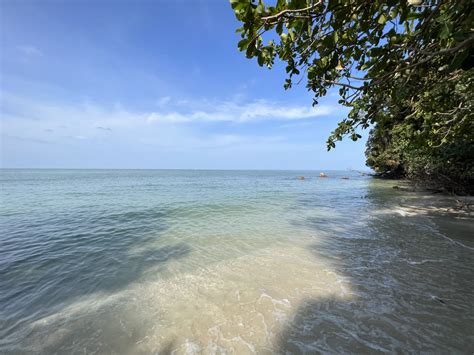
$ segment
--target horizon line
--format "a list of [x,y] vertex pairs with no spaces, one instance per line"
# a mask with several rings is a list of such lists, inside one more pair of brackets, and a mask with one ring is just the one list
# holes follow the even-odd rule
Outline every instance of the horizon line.
[[[62,168],[54,167],[0,167],[0,170],[165,170],[169,171],[174,170],[181,170],[210,171],[316,171],[352,171],[357,172],[362,170],[360,169],[347,168],[343,169],[317,169],[313,168],[309,169],[305,168],[295,169],[265,169],[243,168],[231,168],[227,169],[223,168],[116,168],[96,168],[66,167]],[[366,171],[371,171],[369,167]]]

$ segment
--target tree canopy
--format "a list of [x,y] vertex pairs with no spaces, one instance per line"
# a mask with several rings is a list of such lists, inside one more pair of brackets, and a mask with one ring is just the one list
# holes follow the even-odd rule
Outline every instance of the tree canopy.
[[[278,0],[274,5],[266,5],[263,1],[231,0],[231,5],[242,26],[237,31],[242,35],[237,47],[249,58],[256,58],[259,65],[271,68],[277,59],[285,63],[287,75],[284,85],[286,90],[303,81],[314,94],[313,106],[333,87],[339,88],[339,103],[350,108],[348,116],[343,118],[327,140],[328,149],[335,147],[335,143],[347,135],[354,140],[359,139],[358,129],[372,127],[367,149],[368,165],[381,172],[400,172],[428,176],[430,163],[425,161],[416,169],[412,163],[421,156],[425,158],[442,157],[437,163],[451,164],[456,154],[463,157],[462,166],[454,164],[449,175],[463,176],[472,182],[473,170],[472,144],[474,140],[473,113],[473,74],[474,20],[473,3],[469,0],[401,0],[382,1],[352,0]],[[408,157],[415,151],[416,159]]]

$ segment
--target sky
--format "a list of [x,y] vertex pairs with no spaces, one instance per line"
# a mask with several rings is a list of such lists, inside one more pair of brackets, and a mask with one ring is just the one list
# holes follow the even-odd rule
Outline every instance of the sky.
[[363,141],[353,142],[349,139],[338,144],[335,150],[327,152],[325,143],[329,134],[347,113],[347,109],[338,105],[336,91],[330,93],[313,109],[311,94],[302,83],[285,92],[283,86],[285,75],[284,66],[279,62],[270,70],[258,66],[256,60],[248,60],[237,48],[239,25],[227,0],[93,0],[21,0],[0,1],[1,66],[0,70],[1,168],[88,168],[207,169],[364,169],[365,132]]

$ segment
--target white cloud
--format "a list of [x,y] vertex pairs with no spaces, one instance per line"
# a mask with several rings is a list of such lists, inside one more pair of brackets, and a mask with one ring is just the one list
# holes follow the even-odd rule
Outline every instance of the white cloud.
[[241,125],[263,120],[285,122],[308,122],[301,120],[329,114],[333,110],[329,105],[315,108],[291,105],[263,100],[244,102],[233,100],[174,101],[170,98],[162,101],[167,103],[158,111],[139,111],[127,109],[119,104],[108,106],[86,103],[77,105],[55,104],[27,99],[6,93],[2,93],[1,102],[2,129],[4,134],[31,139],[46,140],[52,143],[96,142],[114,142],[122,146],[134,146],[139,145],[174,151],[206,150],[211,148],[248,150],[252,148],[268,151],[281,149],[289,144],[284,136],[267,135],[264,131],[255,133],[235,134],[226,128],[210,131],[205,126],[196,123],[229,122]]
[[159,98],[157,102],[157,105],[160,107],[162,107],[169,103],[171,101],[171,97],[167,96],[166,96]]
[[23,55],[30,56],[43,56],[43,52],[38,48],[36,46],[30,45],[20,45],[16,47]]
[[164,130],[149,132],[139,139],[140,143],[147,146],[160,149],[165,149],[168,151],[181,152],[192,151],[196,152],[201,151],[211,151],[216,150],[221,152],[231,150],[248,151],[246,150],[259,149],[277,150],[280,148],[289,146],[287,139],[282,136],[266,136],[252,135],[230,134],[209,134],[177,129],[165,129]]
[[241,123],[265,120],[296,120],[328,115],[333,111],[333,106],[316,106],[318,107],[292,105],[264,100],[256,100],[249,102],[243,103],[238,100],[231,100],[227,101],[218,101],[208,102],[204,104],[196,104],[197,108],[193,109],[188,103],[188,110],[182,111],[174,110],[168,111],[152,112],[148,114],[147,120],[151,122],[157,121],[164,122],[216,122],[220,121],[225,122],[234,122]]
[[47,121],[56,121],[56,125],[64,125],[69,122],[79,121],[83,125],[88,121],[95,127],[111,129],[118,126],[126,126],[152,122],[169,123],[230,122],[244,124],[259,121],[295,121],[329,115],[336,110],[335,106],[322,105],[314,107],[308,105],[300,106],[265,100],[244,101],[240,99],[226,100],[208,100],[192,101],[182,100],[174,101],[169,97],[164,97],[159,100],[160,106],[158,110],[141,111],[124,108],[120,103],[108,107],[91,103],[86,103],[71,105],[40,102],[2,92],[2,106],[8,109],[8,114],[2,111],[3,117],[13,115],[20,119],[25,119]]
[[47,121],[55,121],[56,126],[62,125],[66,122],[81,122],[81,127],[88,123],[95,127],[111,129],[115,127],[157,123],[179,123],[232,122],[241,124],[265,120],[270,121],[292,121],[312,118],[322,116],[327,116],[335,110],[335,106],[322,105],[315,107],[308,105],[303,106],[291,105],[279,102],[263,100],[257,100],[246,102],[240,100],[212,100],[192,101],[180,100],[175,103],[170,97],[164,97],[159,100],[162,106],[159,110],[141,111],[126,109],[120,104],[116,104],[110,107],[103,106],[92,103],[85,103],[77,105],[53,104],[31,100],[6,93],[2,93],[2,107],[7,108],[8,114],[2,112],[4,117],[14,116],[20,119],[25,119]]
[[[311,118],[325,115],[334,110],[332,106],[309,107],[264,100],[247,101],[243,99],[186,101],[170,98],[162,108],[152,105],[150,111],[135,110],[120,104],[102,105],[88,102],[73,104],[34,100],[0,91],[0,109],[3,156],[0,160],[6,166],[27,166],[36,160],[45,166],[98,167],[164,167],[197,168],[279,168],[284,161],[285,167],[298,168],[309,162],[321,162],[323,158],[330,164],[331,156],[324,158],[311,152],[326,152],[325,145],[310,138],[295,139],[293,130],[279,128],[285,125],[305,124],[315,121]],[[250,126],[255,122],[262,122],[266,125]],[[209,122],[226,122],[226,124],[209,124]]]

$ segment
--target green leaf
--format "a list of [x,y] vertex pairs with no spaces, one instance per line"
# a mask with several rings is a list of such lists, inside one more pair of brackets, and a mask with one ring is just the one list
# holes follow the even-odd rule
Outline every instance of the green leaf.
[[276,27],[276,33],[279,35],[281,35],[283,30],[283,22],[281,21],[279,21]]
[[455,70],[461,68],[462,65],[464,61],[468,58],[469,54],[469,50],[465,49],[467,50],[462,51],[455,56],[452,61],[449,67],[450,67],[451,70]]
[[238,42],[238,47],[240,51],[242,51],[246,49],[249,43],[249,40],[245,38]]
[[441,30],[439,37],[442,39],[446,39],[450,37],[452,30],[452,25],[447,23],[444,23]]
[[253,57],[255,52],[256,52],[255,41],[253,41],[248,44],[246,52],[246,56],[247,58],[251,58]]
[[235,11],[237,12],[245,9],[248,7],[248,3],[244,0],[231,0],[231,5],[234,10]]
[[415,12],[411,12],[407,15],[406,20],[411,21],[419,18],[421,16],[417,13]]

